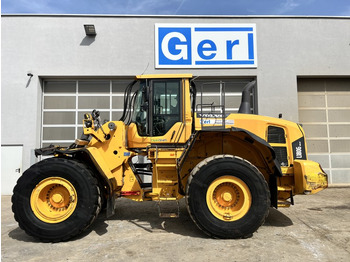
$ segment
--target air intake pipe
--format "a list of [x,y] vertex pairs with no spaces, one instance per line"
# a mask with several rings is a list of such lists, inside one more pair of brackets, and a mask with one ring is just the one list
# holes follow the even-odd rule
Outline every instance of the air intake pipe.
[[244,88],[242,92],[242,98],[241,103],[239,108],[238,113],[247,114],[251,114],[251,105],[250,100],[251,102],[250,95],[251,91],[254,86],[255,86],[256,82],[255,80],[250,82],[244,87]]

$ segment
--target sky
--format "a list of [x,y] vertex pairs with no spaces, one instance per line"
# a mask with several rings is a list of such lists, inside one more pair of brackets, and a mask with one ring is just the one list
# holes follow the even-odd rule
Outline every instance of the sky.
[[330,16],[350,16],[350,0],[2,0],[1,5],[1,13],[4,14],[126,14],[149,15],[254,15],[275,15]]

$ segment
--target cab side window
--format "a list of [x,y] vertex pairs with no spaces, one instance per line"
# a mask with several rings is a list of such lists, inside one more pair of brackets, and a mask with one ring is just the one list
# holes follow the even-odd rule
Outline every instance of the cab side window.
[[181,84],[180,80],[171,80],[163,81],[153,80],[153,98],[152,105],[153,103],[152,134],[154,136],[162,136],[166,134],[175,123],[181,121],[181,109],[180,88]]
[[148,97],[147,93],[148,93],[147,85],[146,81],[141,81],[140,83],[140,87],[136,95],[135,100],[133,111],[132,122],[136,124],[138,133],[141,136],[148,136],[149,134],[148,113]]

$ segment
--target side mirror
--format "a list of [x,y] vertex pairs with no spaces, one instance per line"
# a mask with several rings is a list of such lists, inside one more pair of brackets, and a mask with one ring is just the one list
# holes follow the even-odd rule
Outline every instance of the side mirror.
[[149,87],[147,86],[145,86],[142,91],[142,95],[145,101],[149,101]]
[[141,106],[141,107],[140,111],[143,112],[148,110],[148,104],[149,106],[148,101],[145,101]]

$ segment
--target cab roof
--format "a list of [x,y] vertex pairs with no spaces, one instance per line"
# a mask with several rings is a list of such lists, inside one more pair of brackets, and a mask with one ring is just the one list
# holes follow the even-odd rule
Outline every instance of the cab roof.
[[191,74],[149,74],[147,75],[138,75],[137,74],[136,79],[161,79],[178,78],[191,78],[194,76]]

